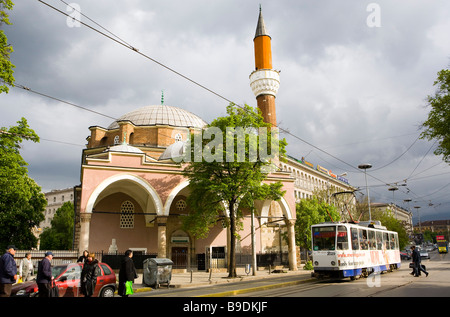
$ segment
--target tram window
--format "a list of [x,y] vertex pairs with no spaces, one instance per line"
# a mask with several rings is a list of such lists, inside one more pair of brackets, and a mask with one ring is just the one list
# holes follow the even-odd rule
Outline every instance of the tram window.
[[384,247],[387,251],[389,248],[389,239],[388,234],[387,232],[383,232],[383,239]]
[[376,233],[377,249],[378,250],[382,250],[382,232],[378,231]]
[[347,228],[344,226],[338,226],[337,239],[337,249],[340,250],[347,250],[348,248],[348,241]]
[[391,250],[395,249],[395,245],[394,234],[390,233],[389,232],[389,236],[390,248]]
[[359,229],[359,233],[360,247],[361,250],[367,250],[368,248],[367,234],[367,230],[363,229]]
[[351,233],[352,245],[352,249],[355,250],[359,250],[358,230],[355,228],[351,228]]
[[398,236],[397,234],[394,234],[395,242],[395,249],[399,250],[397,249],[399,249],[399,245]]
[[376,242],[375,235],[375,231],[371,230],[368,231],[368,235],[369,249],[371,250],[375,250],[376,248]]
[[315,251],[326,250],[335,250],[336,228],[335,226],[327,226],[325,227],[314,227],[313,230],[313,250]]

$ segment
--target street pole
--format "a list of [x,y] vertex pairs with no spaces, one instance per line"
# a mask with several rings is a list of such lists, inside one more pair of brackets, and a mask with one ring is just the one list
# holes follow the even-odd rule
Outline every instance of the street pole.
[[364,169],[366,185],[366,189],[368,200],[369,217],[369,221],[371,221],[371,213],[370,198],[369,191],[368,187],[367,180],[366,170],[372,167],[372,165],[367,163],[365,164],[360,164],[357,168]]

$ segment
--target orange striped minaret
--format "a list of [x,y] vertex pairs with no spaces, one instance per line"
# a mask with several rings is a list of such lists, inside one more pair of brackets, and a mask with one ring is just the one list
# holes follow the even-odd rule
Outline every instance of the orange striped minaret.
[[250,85],[257,99],[257,105],[261,112],[265,122],[270,123],[273,127],[277,127],[276,116],[275,98],[279,87],[280,80],[279,72],[272,69],[272,61],[271,38],[268,34],[264,21],[261,8],[260,6],[259,16],[254,40],[255,69],[250,76]]

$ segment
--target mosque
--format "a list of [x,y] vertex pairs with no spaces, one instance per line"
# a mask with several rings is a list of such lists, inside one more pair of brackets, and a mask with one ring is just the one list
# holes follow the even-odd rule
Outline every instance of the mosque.
[[[164,258],[172,258],[177,254],[185,254],[183,265],[189,267],[196,262],[197,254],[210,254],[221,251],[222,256],[214,256],[216,267],[228,267],[226,254],[229,250],[230,231],[219,219],[206,238],[198,239],[182,229],[181,216],[189,213],[190,208],[186,201],[189,194],[189,182],[182,174],[184,164],[175,162],[172,156],[182,150],[182,146],[191,133],[196,133],[208,124],[200,117],[181,108],[162,104],[143,107],[125,114],[107,127],[91,126],[87,146],[82,152],[81,175],[81,184],[76,190],[77,194],[75,203],[78,219],[75,241],[77,250],[106,251],[122,251],[129,249]],[[284,252],[288,254],[289,269],[296,270],[299,260],[299,250],[295,244],[294,224],[296,219],[295,202],[310,195],[314,187],[326,184],[346,189],[348,184],[309,166],[302,161],[289,157],[287,163],[280,164],[279,169],[269,174],[266,181],[281,181],[286,195],[279,201],[256,201],[257,213],[255,228],[256,253]],[[280,83],[279,72],[272,69],[271,38],[268,34],[260,9],[254,41],[255,69],[250,75],[250,85],[265,121],[277,127],[275,99]],[[250,217],[245,217],[236,252],[242,254],[251,254],[251,226]]]

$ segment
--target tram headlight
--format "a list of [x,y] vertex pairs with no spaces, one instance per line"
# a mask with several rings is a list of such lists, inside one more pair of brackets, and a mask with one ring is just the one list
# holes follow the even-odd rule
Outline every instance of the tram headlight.
[[314,263],[315,266],[318,266],[319,264],[318,260],[317,262],[316,260]]
[[334,266],[335,266],[336,262],[335,264],[335,261],[331,261],[331,265]]

